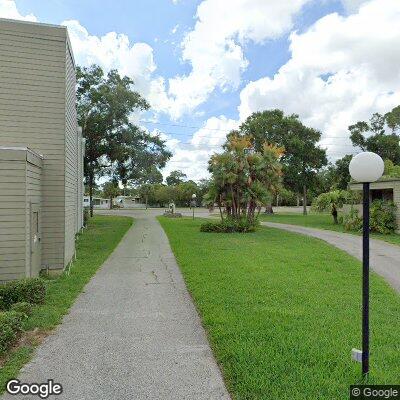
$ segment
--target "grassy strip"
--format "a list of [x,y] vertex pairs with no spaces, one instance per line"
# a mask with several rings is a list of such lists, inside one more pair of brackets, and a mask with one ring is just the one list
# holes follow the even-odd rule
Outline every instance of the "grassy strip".
[[[264,221],[296,225],[314,228],[343,232],[353,234],[358,234],[355,232],[350,232],[345,230],[342,224],[334,224],[331,214],[317,213],[311,213],[306,216],[299,213],[287,213],[285,214],[278,214],[266,215],[264,214],[260,215],[260,220]],[[400,245],[400,235],[395,233],[386,235],[373,233],[371,237],[375,239],[379,239],[396,245]]]
[[[27,320],[23,328],[27,331],[37,330],[44,333],[54,329],[60,322],[84,287],[115,248],[132,224],[132,219],[128,217],[110,216],[95,216],[90,220],[88,228],[78,237],[77,246],[77,258],[72,267],[69,275],[65,273],[57,278],[48,280],[46,298],[44,304],[35,307],[32,314]],[[35,345],[40,342],[33,340],[19,347],[12,352],[0,371],[0,393],[4,391],[5,385],[8,380],[17,376],[20,369],[31,358]]]
[[[202,233],[198,230],[202,220],[182,219],[178,220],[159,217],[160,221],[169,238],[173,250],[201,316],[212,347],[234,399],[278,399],[282,400],[307,399],[348,399],[349,385],[360,382],[360,364],[351,361],[350,353],[353,347],[360,348],[361,286],[361,267],[358,261],[320,240],[271,228],[262,228],[254,234],[224,234]],[[400,296],[375,274],[371,274],[371,365],[370,384],[400,384],[400,344],[397,337],[400,327]]]

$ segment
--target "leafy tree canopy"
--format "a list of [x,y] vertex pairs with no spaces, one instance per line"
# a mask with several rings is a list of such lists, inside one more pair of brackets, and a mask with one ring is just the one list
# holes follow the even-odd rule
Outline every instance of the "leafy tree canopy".
[[[280,160],[283,167],[283,179],[285,187],[295,192],[299,193],[303,192],[303,196],[307,198],[307,187],[312,186],[316,181],[316,174],[318,170],[327,164],[326,151],[317,145],[321,137],[321,132],[303,125],[296,114],[286,115],[280,109],[277,109],[253,113],[240,127],[238,132],[233,132],[232,135],[242,135],[250,137],[252,146],[256,151],[261,151],[265,142],[284,148],[284,152]],[[306,200],[302,202],[306,204]]]
[[360,195],[356,192],[352,191],[340,190],[334,190],[329,192],[320,194],[313,202],[313,209],[319,212],[330,211],[333,217],[335,225],[338,223],[338,208],[342,208],[344,204],[356,204],[359,200]]
[[120,181],[124,186],[129,182],[137,182],[150,171],[164,166],[171,154],[165,147],[165,143],[157,136],[152,136],[132,123],[129,119],[133,111],[148,110],[149,105],[141,95],[132,89],[134,82],[128,77],[121,77],[117,70],[112,70],[105,76],[103,71],[97,64],[90,67],[77,67],[77,101],[78,123],[82,128],[83,136],[86,140],[85,157],[85,179],[91,195],[97,176],[108,175],[115,181]]
[[102,189],[103,196],[112,200],[114,198],[121,194],[121,190],[119,187],[118,182],[114,181],[108,181],[103,184]]
[[385,166],[384,173],[384,177],[400,178],[400,165],[396,165],[390,160],[385,160],[384,162]]
[[384,115],[375,112],[371,117],[369,121],[360,121],[353,125],[349,126],[350,138],[354,146],[358,146],[361,150],[374,152],[380,155],[384,160],[388,159],[392,161],[396,164],[400,164],[400,138],[399,134],[400,126],[400,105]]
[[177,185],[180,183],[184,182],[187,178],[186,174],[179,170],[174,170],[176,171],[172,171],[168,177],[166,179],[166,184],[170,186]]

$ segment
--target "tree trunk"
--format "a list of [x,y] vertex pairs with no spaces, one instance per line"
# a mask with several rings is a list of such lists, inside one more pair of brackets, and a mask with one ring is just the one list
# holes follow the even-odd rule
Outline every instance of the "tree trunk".
[[235,197],[232,185],[231,184],[231,189],[232,205],[232,214],[233,218],[236,218],[237,214],[235,201]]
[[222,209],[221,206],[221,195],[218,202],[219,212],[220,210],[221,221],[222,221],[224,220],[223,215]]
[[297,206],[298,208],[300,204],[299,194],[299,193],[296,194]]
[[145,195],[145,199],[146,211],[148,208],[148,197],[149,196]]
[[307,190],[306,185],[303,185],[303,215],[307,215]]
[[90,217],[93,217],[93,191],[94,179],[93,174],[90,174],[89,179],[89,197]]
[[333,204],[332,207],[332,215],[334,220],[334,224],[338,224],[338,214],[337,209],[335,204]]
[[265,212],[265,214],[274,214],[274,213],[273,209],[272,204],[268,204],[266,207]]

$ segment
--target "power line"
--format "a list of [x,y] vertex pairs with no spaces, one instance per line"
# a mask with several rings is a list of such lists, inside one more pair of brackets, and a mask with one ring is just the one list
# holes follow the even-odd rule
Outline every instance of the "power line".
[[[156,132],[160,134],[179,136],[188,136],[192,135],[191,133],[173,132],[167,132],[159,131],[161,132]],[[350,139],[350,136],[324,136],[319,140],[332,139]],[[209,135],[203,137],[210,139],[217,138],[221,138],[221,136],[217,136]],[[167,138],[167,140],[170,139],[174,139],[173,137],[171,138]]]
[[[179,124],[174,124],[157,122],[142,120],[137,120],[140,122],[144,123],[157,125],[168,126],[178,127],[194,129],[205,130],[215,131],[230,132],[235,129],[230,129],[210,128],[202,127],[198,126],[194,126]],[[330,137],[336,138],[349,138],[349,136],[332,136]],[[166,132],[163,133],[168,134],[182,134],[182,133]],[[325,137],[329,137],[330,136],[323,136]],[[183,134],[184,135],[187,133],[183,133]]]
[[196,126],[192,126],[180,124],[172,124],[157,122],[148,121],[144,120],[138,120],[139,122],[151,124],[158,125],[170,126],[187,128],[194,129],[201,129],[215,131],[220,131],[229,132],[233,129],[229,129],[209,128]]

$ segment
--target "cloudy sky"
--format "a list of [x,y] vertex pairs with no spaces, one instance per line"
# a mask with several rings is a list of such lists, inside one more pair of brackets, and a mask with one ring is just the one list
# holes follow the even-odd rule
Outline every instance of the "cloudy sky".
[[386,112],[400,103],[400,0],[140,0],[0,0],[0,17],[67,25],[78,65],[99,64],[105,69],[115,68],[134,79],[136,88],[150,101],[152,111],[132,117],[148,131],[161,131],[174,155],[163,174],[179,168],[194,180],[207,176],[207,161],[211,153],[219,150],[226,134],[254,111],[279,107],[287,113],[298,113],[305,123],[324,132],[321,144],[326,147],[331,161],[353,151],[348,138],[347,126],[361,119],[366,119],[374,112]]

